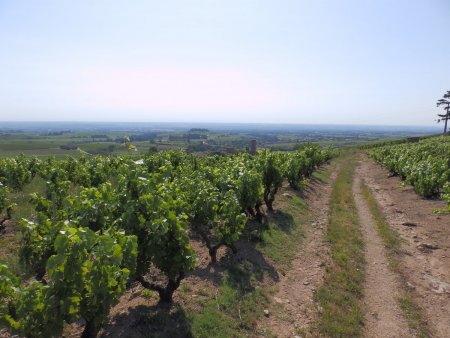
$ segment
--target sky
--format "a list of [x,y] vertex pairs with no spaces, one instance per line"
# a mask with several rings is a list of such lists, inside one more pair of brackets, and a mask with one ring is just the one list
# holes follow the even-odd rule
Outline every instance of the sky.
[[450,0],[309,0],[194,0],[190,1],[42,0],[38,1],[0,0],[0,121],[109,121],[283,123],[315,124],[436,125],[436,114],[441,112],[435,103],[450,87],[450,45],[447,40],[450,30]]

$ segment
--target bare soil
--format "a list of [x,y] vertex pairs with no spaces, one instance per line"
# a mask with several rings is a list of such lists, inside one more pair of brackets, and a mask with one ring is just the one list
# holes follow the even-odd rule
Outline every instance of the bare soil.
[[328,184],[313,178],[304,190],[304,197],[310,210],[313,214],[314,221],[309,224],[301,225],[304,229],[304,240],[299,241],[298,252],[292,262],[292,268],[287,271],[285,275],[281,275],[279,281],[275,284],[276,292],[273,297],[268,318],[264,318],[259,325],[262,332],[266,331],[279,337],[299,337],[312,336],[314,331],[314,325],[318,320],[320,310],[313,298],[315,290],[322,286],[326,266],[329,262],[329,255],[328,244],[325,239],[328,216],[328,209],[332,183],[336,177],[337,171],[334,164]]
[[415,300],[421,309],[434,337],[450,337],[450,213],[437,214],[434,210],[446,208],[446,203],[438,200],[426,200],[416,194],[411,186],[403,186],[399,177],[392,177],[389,173],[369,159],[364,157],[357,174],[365,181],[384,214],[389,225],[399,233],[403,241],[402,248],[404,254],[400,258],[400,264],[404,278],[403,287],[409,288],[415,296]]
[[361,225],[365,246],[366,276],[364,287],[364,302],[366,306],[365,326],[363,332],[365,337],[384,337],[389,338],[412,337],[411,333],[397,301],[401,292],[400,280],[398,275],[389,269],[388,262],[383,242],[377,231],[377,226],[365,199],[361,193],[361,174],[359,166],[355,172],[353,187],[353,194]]

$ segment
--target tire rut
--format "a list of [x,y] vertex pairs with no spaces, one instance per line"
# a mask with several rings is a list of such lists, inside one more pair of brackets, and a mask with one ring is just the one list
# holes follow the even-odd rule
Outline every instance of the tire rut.
[[389,268],[385,250],[382,240],[379,235],[376,228],[376,223],[361,192],[361,182],[362,178],[359,166],[356,170],[353,183],[353,194],[361,224],[363,236],[365,243],[366,277],[364,288],[364,301],[366,309],[365,324],[363,332],[365,337],[383,337],[387,338],[402,337],[409,337],[413,336],[408,327],[407,321],[403,316],[397,300],[400,295],[401,288],[398,276],[393,272]]

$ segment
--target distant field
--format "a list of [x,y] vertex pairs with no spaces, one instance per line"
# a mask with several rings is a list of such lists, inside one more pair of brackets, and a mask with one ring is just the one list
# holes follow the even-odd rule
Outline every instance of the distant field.
[[[247,149],[251,140],[257,140],[258,147],[281,151],[289,151],[294,149],[297,144],[308,142],[318,143],[324,146],[342,147],[355,145],[368,144],[382,140],[388,140],[407,136],[422,135],[416,131],[405,131],[360,129],[350,128],[344,131],[341,127],[298,130],[278,130],[240,129],[223,131],[219,130],[196,129],[186,130],[176,129],[172,130],[162,129],[113,131],[105,128],[79,131],[73,131],[52,129],[20,130],[0,130],[0,157],[8,157],[20,154],[42,158],[53,156],[57,158],[63,158],[67,156],[78,156],[82,153],[96,155],[120,154],[129,153],[134,154],[174,149],[185,149],[190,152],[204,152],[227,153],[231,151],[241,151]],[[128,136],[135,149],[131,150],[124,143],[124,136]]]

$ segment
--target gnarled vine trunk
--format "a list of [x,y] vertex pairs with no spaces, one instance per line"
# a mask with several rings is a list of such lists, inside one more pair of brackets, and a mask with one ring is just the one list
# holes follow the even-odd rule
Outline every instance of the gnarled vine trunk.
[[275,199],[275,196],[278,190],[278,188],[277,188],[272,191],[271,191],[267,189],[264,192],[264,201],[269,211],[274,211],[273,207],[273,203]]
[[173,294],[178,288],[182,280],[185,276],[184,273],[180,273],[178,277],[174,280],[170,279],[165,287],[151,283],[147,281],[142,277],[140,277],[137,279],[144,288],[158,292],[159,296],[159,302],[164,303],[171,304],[173,301]]
[[93,320],[87,320],[86,323],[85,327],[82,333],[81,338],[96,338],[99,331],[100,331],[100,327],[95,319],[91,319]]

